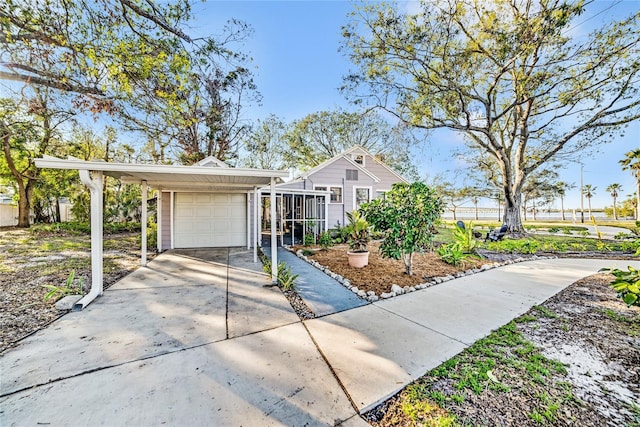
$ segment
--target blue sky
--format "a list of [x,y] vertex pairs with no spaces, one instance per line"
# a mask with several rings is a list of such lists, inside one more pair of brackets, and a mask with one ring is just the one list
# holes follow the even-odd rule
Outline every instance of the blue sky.
[[[248,119],[262,119],[273,113],[289,122],[314,112],[342,107],[350,109],[349,104],[337,90],[352,64],[338,51],[341,41],[341,27],[353,5],[347,1],[211,1],[194,4],[196,18],[190,33],[204,35],[219,34],[224,23],[232,17],[251,24],[255,32],[242,48],[252,56],[257,86],[263,96],[262,106],[251,106],[246,113]],[[611,199],[605,191],[606,186],[615,182],[622,184],[624,196],[635,191],[634,177],[620,169],[618,162],[628,150],[640,147],[640,123],[636,122],[627,129],[625,137],[599,147],[599,152],[583,156],[584,183],[597,186],[596,195],[592,200],[593,207],[611,205]],[[421,175],[433,176],[444,173],[449,177],[460,176],[460,168],[467,167],[452,160],[452,150],[460,147],[460,138],[451,133],[442,131],[431,135],[423,149],[416,151]],[[640,0],[599,0],[590,5],[571,30],[577,36],[588,33],[596,25],[626,16],[640,9]],[[580,185],[580,165],[568,164],[560,172],[560,179]],[[567,195],[566,208],[578,208],[580,204],[579,188]]]

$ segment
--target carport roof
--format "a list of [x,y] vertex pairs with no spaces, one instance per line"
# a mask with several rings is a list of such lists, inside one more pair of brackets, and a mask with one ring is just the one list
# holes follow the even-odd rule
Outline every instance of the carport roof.
[[151,187],[175,190],[230,191],[247,190],[271,184],[271,178],[275,178],[276,183],[281,182],[283,178],[288,176],[288,171],[283,171],[260,169],[212,167],[202,166],[184,166],[126,163],[116,163],[97,161],[86,161],[78,159],[64,159],[48,156],[35,160],[38,167],[43,168],[96,171],[100,171],[105,175],[117,178],[126,183],[141,183],[145,181]]

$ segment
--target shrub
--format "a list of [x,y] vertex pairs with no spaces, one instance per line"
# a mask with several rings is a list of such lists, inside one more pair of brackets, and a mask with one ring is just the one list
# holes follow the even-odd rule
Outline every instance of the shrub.
[[538,241],[531,239],[520,239],[516,240],[509,239],[500,241],[496,242],[490,242],[487,246],[488,249],[499,252],[514,253],[531,254],[535,254],[540,246],[540,244]]
[[357,209],[351,212],[347,212],[347,216],[349,223],[346,228],[348,232],[347,237],[347,241],[349,248],[352,252],[367,252],[367,243],[371,240],[370,231],[370,225],[363,214],[362,214]]
[[[284,262],[280,262],[278,265],[278,278],[277,276],[278,284],[285,290],[295,290],[296,285],[296,281],[299,276],[298,274],[294,274],[289,266]],[[264,264],[263,271],[269,275],[273,274],[272,273],[272,262],[268,259]]]
[[406,274],[412,275],[413,254],[430,248],[434,237],[433,231],[435,223],[439,218],[443,210],[444,204],[434,191],[421,182],[416,182],[411,184],[397,183],[393,185],[392,190],[386,193],[384,198],[376,199],[362,206],[363,211],[375,230],[384,233],[384,240],[379,247],[383,257],[403,260]]
[[453,235],[454,243],[455,247],[461,251],[466,254],[471,254],[475,253],[478,243],[474,236],[472,227],[472,223],[469,223],[469,226],[464,228],[461,227],[456,224],[454,228]]
[[560,230],[560,228],[558,227],[550,227],[548,230],[548,232],[554,234],[559,232]]
[[437,253],[444,262],[451,265],[457,266],[465,264],[466,259],[470,257],[474,257],[474,255],[467,253],[465,253],[454,243],[451,244],[443,245],[439,248],[438,247]]
[[640,306],[640,272],[630,266],[627,267],[628,271],[617,269],[612,269],[606,268],[599,270],[609,272],[615,276],[615,279],[609,285],[616,291],[619,298],[620,298],[629,306],[633,305]]
[[624,240],[633,238],[635,237],[631,234],[627,232],[618,232],[615,236],[614,234],[614,239],[619,240]]
[[333,246],[333,240],[329,232],[327,231],[323,231],[318,237],[318,244],[325,250],[332,246]]
[[590,236],[590,232],[587,230],[582,230],[579,232],[579,236],[580,235],[584,237],[588,237]]
[[572,230],[568,227],[563,227],[562,232],[564,234],[568,235],[572,235]]
[[306,246],[314,245],[315,243],[315,237],[313,233],[306,233],[304,236],[303,241],[303,245]]

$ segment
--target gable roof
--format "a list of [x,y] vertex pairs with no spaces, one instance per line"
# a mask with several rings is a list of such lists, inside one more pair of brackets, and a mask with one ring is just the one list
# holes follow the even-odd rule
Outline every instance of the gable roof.
[[403,182],[408,183],[406,179],[400,175],[383,162],[378,159],[363,147],[359,145],[356,145],[325,161],[301,175],[305,178],[312,174],[317,172],[332,164],[337,160],[344,159],[354,166],[357,169],[362,171],[373,179],[376,183],[381,181],[380,179],[364,167],[353,161],[348,155],[359,150],[373,159],[377,163],[383,167]]
[[201,160],[192,166],[218,167],[222,167],[227,168],[230,166],[228,164],[221,160],[213,156],[208,156]]

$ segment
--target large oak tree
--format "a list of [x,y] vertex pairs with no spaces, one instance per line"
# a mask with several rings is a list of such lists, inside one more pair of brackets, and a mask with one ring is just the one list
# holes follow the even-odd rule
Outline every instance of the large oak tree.
[[529,176],[544,165],[563,156],[577,155],[594,143],[609,141],[628,123],[640,117],[640,11],[624,20],[604,25],[589,35],[572,39],[571,34],[585,8],[585,3],[560,0],[441,0],[421,2],[418,13],[404,13],[392,5],[381,3],[364,3],[356,8],[344,30],[344,50],[357,67],[346,79],[344,90],[353,101],[387,110],[412,126],[427,129],[446,129],[463,134],[470,144],[498,165],[505,202],[504,220],[512,232],[522,232],[521,209],[522,190]]

